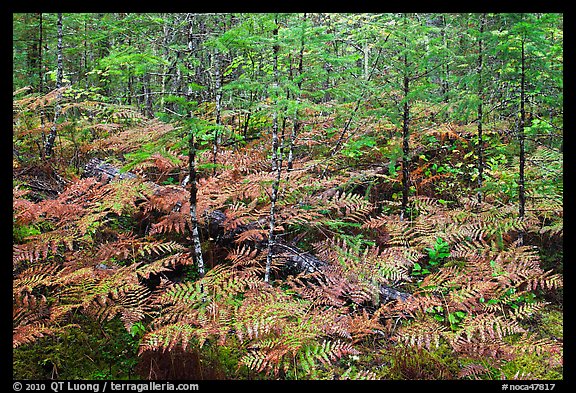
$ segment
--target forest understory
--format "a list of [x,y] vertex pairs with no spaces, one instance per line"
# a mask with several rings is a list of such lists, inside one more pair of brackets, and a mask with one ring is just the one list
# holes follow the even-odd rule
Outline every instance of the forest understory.
[[48,14],[14,14],[13,181],[13,379],[108,380],[359,380],[563,380],[563,185],[562,14]]

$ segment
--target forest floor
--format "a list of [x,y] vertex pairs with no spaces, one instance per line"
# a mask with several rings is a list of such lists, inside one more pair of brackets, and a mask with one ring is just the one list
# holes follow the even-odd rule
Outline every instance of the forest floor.
[[[13,157],[13,226],[14,378],[109,379],[459,379],[563,379],[562,196],[550,194],[548,187],[532,188],[526,216],[520,220],[509,171],[517,164],[513,157],[494,158],[486,169],[482,202],[477,201],[473,127],[445,124],[411,136],[409,209],[402,211],[402,174],[398,149],[400,142],[393,129],[372,128],[350,136],[338,149],[340,135],[334,132],[334,118],[317,113],[308,114],[294,143],[293,169],[282,167],[275,211],[275,245],[269,249],[270,191],[278,172],[271,170],[269,128],[258,129],[259,139],[240,143],[225,134],[215,158],[209,140],[203,141],[196,161],[198,193],[196,205],[205,273],[200,274],[192,244],[190,184],[182,185],[189,172],[187,130],[183,127],[144,118],[126,110],[109,122],[71,116],[60,125],[54,158],[40,160],[37,147],[46,128],[29,112],[21,111],[15,122]],[[511,144],[501,124],[485,131],[492,151]],[[534,160],[551,157],[551,150],[538,145],[529,152]],[[268,251],[273,251],[270,282],[264,280]],[[534,165],[527,174],[538,180],[543,171]],[[18,103],[29,108],[32,101]]]

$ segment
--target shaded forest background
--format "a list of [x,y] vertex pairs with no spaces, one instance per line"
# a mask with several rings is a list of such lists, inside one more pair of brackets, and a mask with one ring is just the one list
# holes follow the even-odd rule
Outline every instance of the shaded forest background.
[[563,15],[555,13],[402,13],[398,14],[290,13],[22,13],[13,15],[13,378],[31,379],[563,379]]

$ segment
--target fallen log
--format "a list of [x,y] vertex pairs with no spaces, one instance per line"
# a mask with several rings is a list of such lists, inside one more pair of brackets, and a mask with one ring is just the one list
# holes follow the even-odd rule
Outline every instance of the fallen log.
[[116,179],[120,180],[132,178],[136,178],[138,176],[130,172],[122,172],[117,168],[110,164],[109,164],[102,160],[95,158],[93,158],[84,166],[83,177],[95,177],[100,179],[104,179],[105,183]]
[[[311,253],[277,240],[271,250],[276,256],[281,254],[284,261],[283,274],[288,275],[295,275],[303,273],[310,273],[321,272],[329,263],[318,258]],[[217,245],[226,248],[237,245],[235,241],[236,237],[246,231],[264,227],[268,224],[264,218],[259,220],[238,226],[231,230],[225,231],[224,224],[227,215],[219,210],[214,210],[206,216],[207,220],[204,230]],[[107,182],[111,181],[138,177],[134,174],[129,172],[122,172],[117,168],[98,159],[91,159],[84,168],[83,177],[95,177],[103,179]],[[406,301],[411,295],[388,286],[381,284],[379,290],[381,304],[393,300]],[[266,248],[268,242],[264,239],[253,246],[261,250]],[[156,183],[151,183],[157,187]]]
[[[286,275],[295,275],[303,273],[309,273],[320,272],[330,264],[318,258],[309,252],[301,250],[297,247],[290,245],[278,240],[277,239],[272,248],[273,253],[277,255],[281,254],[284,260],[283,273]],[[224,231],[224,222],[226,219],[226,214],[219,210],[216,210],[207,215],[209,235],[221,246],[227,248],[233,245],[236,237],[245,231],[263,227],[265,224],[262,219],[257,221],[238,226],[232,230],[228,231]],[[381,284],[379,288],[380,302],[385,303],[392,300],[406,301],[412,294],[400,291],[389,286]],[[267,244],[265,239],[254,246],[259,249],[265,249]]]

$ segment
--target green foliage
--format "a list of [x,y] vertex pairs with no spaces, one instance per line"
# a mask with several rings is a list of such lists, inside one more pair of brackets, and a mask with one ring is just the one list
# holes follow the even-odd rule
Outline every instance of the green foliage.
[[13,358],[13,379],[50,379],[55,378],[68,380],[85,379],[139,379],[135,372],[135,367],[138,361],[136,355],[139,343],[138,339],[131,336],[124,328],[120,320],[116,318],[101,325],[79,314],[75,319],[79,326],[69,330],[57,338],[43,338],[36,344],[24,346],[14,349]]
[[424,248],[428,253],[429,259],[430,257],[429,264],[432,266],[436,266],[441,264],[446,257],[450,256],[450,249],[449,244],[442,239],[443,238],[438,237],[435,243],[433,248]]

